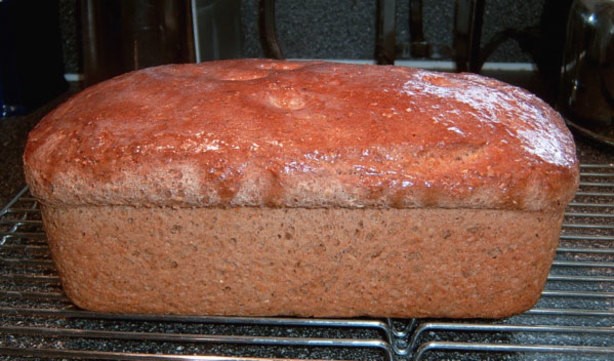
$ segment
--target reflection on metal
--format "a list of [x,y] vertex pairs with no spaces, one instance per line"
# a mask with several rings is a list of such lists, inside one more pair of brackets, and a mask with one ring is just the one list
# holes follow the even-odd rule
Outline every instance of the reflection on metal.
[[276,29],[275,8],[275,0],[260,0],[258,7],[258,20],[261,45],[266,58],[283,59],[283,54],[278,38]]

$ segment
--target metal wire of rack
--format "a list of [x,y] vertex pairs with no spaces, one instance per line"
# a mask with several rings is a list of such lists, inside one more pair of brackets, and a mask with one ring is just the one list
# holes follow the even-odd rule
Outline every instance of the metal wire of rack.
[[37,360],[77,359],[116,360],[230,360],[292,359],[429,360],[612,360],[614,354],[614,165],[593,164],[582,166],[580,190],[566,212],[560,244],[546,287],[538,304],[526,313],[501,320],[302,319],[298,318],[213,317],[103,314],[78,309],[65,297],[48,250],[37,204],[25,188],[0,211],[0,360],[32,359]]

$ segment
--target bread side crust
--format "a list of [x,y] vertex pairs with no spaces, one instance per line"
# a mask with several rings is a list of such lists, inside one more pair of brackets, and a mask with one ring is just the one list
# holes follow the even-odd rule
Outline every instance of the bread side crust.
[[455,209],[305,209],[291,208],[265,209],[253,207],[223,208],[137,208],[128,206],[68,207],[43,206],[42,210],[51,249],[66,293],[73,302],[85,309],[104,312],[173,314],[344,317],[366,316],[381,317],[403,317],[499,318],[522,312],[533,306],[540,296],[558,244],[562,212]]

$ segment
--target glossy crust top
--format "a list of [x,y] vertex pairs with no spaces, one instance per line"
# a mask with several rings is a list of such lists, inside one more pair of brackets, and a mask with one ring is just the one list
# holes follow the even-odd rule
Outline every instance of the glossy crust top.
[[564,207],[574,194],[578,184],[578,164],[572,137],[559,115],[544,102],[522,89],[474,74],[439,73],[402,67],[312,62],[292,62],[250,59],[155,67],[122,75],[84,90],[46,116],[30,134],[24,156],[26,178],[33,194],[49,204],[78,205],[85,204],[188,207],[197,206],[342,207],[425,207],[509,209],[533,210]]

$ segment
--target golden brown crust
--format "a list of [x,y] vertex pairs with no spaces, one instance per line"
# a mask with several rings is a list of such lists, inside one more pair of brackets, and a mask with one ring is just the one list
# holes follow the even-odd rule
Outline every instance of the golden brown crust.
[[523,90],[478,75],[436,73],[406,68],[312,62],[288,62],[264,60],[234,60],[198,64],[170,65],[129,73],[85,90],[52,112],[31,132],[24,157],[27,180],[33,193],[49,204],[76,205],[80,204],[174,206],[358,207],[430,207],[540,210],[550,208],[561,209],[572,197],[577,186],[578,168],[573,140],[559,115],[543,102]]

